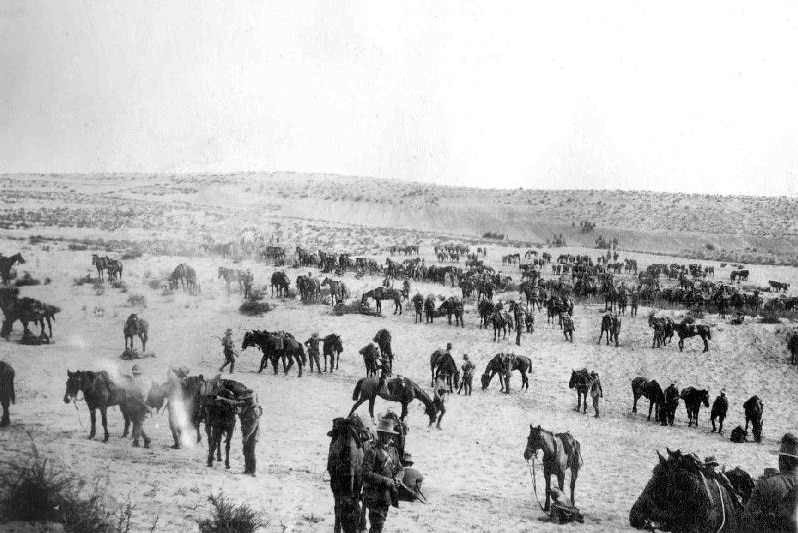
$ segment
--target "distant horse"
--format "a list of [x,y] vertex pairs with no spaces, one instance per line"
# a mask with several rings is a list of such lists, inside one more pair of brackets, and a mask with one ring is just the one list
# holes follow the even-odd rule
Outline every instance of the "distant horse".
[[629,522],[631,526],[638,529],[672,531],[687,531],[699,533],[715,533],[721,531],[733,532],[742,530],[744,509],[730,483],[719,473],[705,465],[692,454],[682,454],[678,449],[675,453],[667,449],[668,459],[663,458],[657,451],[659,462],[654,468],[652,477],[630,511]]
[[500,337],[500,333],[504,332],[503,333],[503,339],[506,339],[508,331],[508,329],[511,329],[509,324],[505,317],[501,312],[497,310],[492,313],[490,317],[490,321],[493,327],[494,335],[494,342],[498,342]]
[[664,412],[665,396],[661,387],[656,380],[649,380],[644,377],[636,377],[631,382],[633,397],[633,405],[632,412],[637,413],[637,402],[641,396],[649,400],[649,409],[647,421],[648,419],[650,422],[652,407],[654,411],[655,422],[660,421],[664,416]]
[[78,393],[81,392],[90,412],[91,428],[88,439],[93,439],[96,433],[96,410],[100,410],[104,434],[103,442],[107,442],[109,438],[107,426],[107,407],[118,405],[125,421],[125,425],[122,437],[126,437],[132,421],[133,427],[133,447],[138,446],[139,435],[143,437],[145,449],[149,447],[150,440],[143,430],[143,423],[146,410],[143,397],[140,393],[113,382],[106,371],[79,371],[73,372],[67,371],[66,391],[64,398],[64,403],[69,403],[77,398]]
[[761,442],[763,422],[762,423],[763,408],[763,404],[758,396],[754,395],[745,402],[743,406],[745,412],[746,424],[744,429],[747,433],[749,422],[752,424],[752,432],[757,443]]
[[400,418],[403,422],[407,414],[407,406],[415,399],[421,401],[425,408],[425,414],[429,417],[430,425],[436,421],[437,409],[432,400],[417,384],[408,378],[400,376],[387,380],[383,389],[379,390],[379,378],[375,377],[361,378],[356,384],[352,398],[356,402],[349,413],[350,417],[362,403],[369,401],[369,413],[372,419],[374,418],[373,410],[376,397],[378,396],[388,401],[401,403],[402,409]]
[[378,287],[364,293],[362,296],[361,303],[365,303],[369,298],[373,298],[376,303],[376,310],[381,313],[381,300],[393,300],[395,307],[394,314],[402,315],[402,303],[401,301],[403,296],[401,291],[396,289],[383,287]]
[[[531,361],[528,357],[511,354],[498,353],[489,361],[481,377],[482,386],[482,390],[487,390],[491,380],[495,375],[499,376],[501,390],[506,393],[509,393],[509,383],[506,382],[511,370],[518,370],[521,374],[522,380],[522,384],[521,388],[528,388],[528,380],[527,373],[531,371]],[[510,368],[508,370],[508,359]]]
[[615,315],[604,315],[602,319],[600,336],[598,342],[600,344],[602,337],[606,334],[606,344],[609,346],[611,339],[614,339],[616,347],[619,345],[619,333],[621,325],[621,320]]
[[680,352],[683,350],[685,338],[690,338],[696,336],[700,336],[704,345],[703,353],[708,352],[708,339],[711,340],[711,331],[709,326],[701,324],[697,325],[683,320],[681,323],[675,325],[674,328],[679,337],[678,345]]
[[652,348],[656,347],[660,347],[665,345],[669,342],[673,335],[674,325],[671,319],[667,317],[655,317],[652,311],[648,318],[648,324],[654,331],[652,343]]
[[680,398],[684,401],[688,416],[689,421],[688,426],[689,427],[694,423],[698,426],[698,417],[701,404],[703,403],[705,407],[709,407],[708,396],[708,391],[704,389],[700,390],[693,387],[685,387],[680,394]]
[[44,335],[45,319],[48,326],[50,337],[52,337],[52,323],[55,319],[55,315],[61,311],[57,306],[44,303],[36,299],[26,297],[18,298],[19,288],[15,287],[7,288],[3,286],[0,290],[0,305],[5,317],[0,332],[0,337],[7,339],[10,335],[15,321],[19,320],[23,326],[23,336],[30,331],[28,327],[29,322],[38,323],[40,327],[40,338]]
[[345,302],[349,298],[351,294],[349,290],[346,286],[343,281],[338,281],[327,277],[321,282],[321,286],[329,286],[330,288],[332,299],[332,305],[334,306],[338,300]]
[[434,386],[439,375],[446,375],[446,382],[449,388],[449,392],[453,393],[453,387],[458,389],[460,373],[456,363],[450,354],[441,350],[435,350],[430,357],[431,381],[431,386]]
[[10,404],[15,404],[16,398],[15,399],[14,380],[15,373],[11,365],[3,361],[0,361],[0,404],[3,410],[2,417],[0,420],[0,427],[5,427],[10,424],[9,411]]
[[433,323],[435,314],[435,300],[432,294],[429,294],[424,300],[423,305],[424,311],[426,318],[425,323]]
[[581,409],[582,403],[582,396],[584,396],[584,411],[586,414],[587,404],[587,395],[592,383],[592,378],[587,368],[584,368],[579,370],[573,370],[569,382],[569,389],[576,389],[578,401],[576,409],[577,413]]
[[111,281],[116,280],[117,278],[121,280],[123,269],[123,265],[120,261],[106,257],[105,259],[106,263],[106,268],[108,280]]
[[415,316],[414,323],[423,323],[423,313],[424,297],[420,293],[416,293],[411,300],[413,304],[415,312]]
[[710,419],[712,426],[712,432],[716,432],[715,420],[719,419],[719,428],[717,428],[718,434],[722,434],[723,422],[727,415],[728,407],[728,401],[724,395],[718,395],[712,405]]
[[275,376],[278,371],[278,363],[281,358],[286,375],[296,361],[298,369],[298,377],[302,377],[303,366],[307,363],[307,358],[302,344],[289,333],[253,330],[245,333],[242,343],[242,351],[251,346],[259,346],[263,355],[260,363],[258,373],[262,372],[270,360],[272,364]]
[[277,286],[277,297],[284,297],[288,295],[288,291],[290,286],[290,281],[288,277],[284,271],[277,271],[272,274],[271,279],[271,295],[274,296],[274,290]]
[[371,342],[359,350],[359,354],[362,354],[367,377],[372,376],[376,376],[379,365],[379,354],[377,349]]
[[128,338],[130,341],[130,349],[133,350],[133,337],[138,336],[142,345],[142,352],[146,352],[146,343],[148,339],[148,322],[134,314],[130,314],[124,325],[123,331],[125,339],[125,349],[128,349]]
[[449,325],[452,325],[452,314],[455,318],[455,326],[459,325],[460,327],[464,327],[463,320],[463,305],[461,300],[455,297],[451,297],[441,303],[438,309],[441,312],[445,312],[447,316]]
[[560,491],[564,490],[564,482],[566,470],[571,470],[570,488],[571,496],[571,502],[575,504],[575,486],[579,471],[583,463],[580,443],[574,438],[570,432],[560,433],[555,433],[542,429],[539,424],[536,428],[530,424],[530,432],[523,455],[526,461],[535,456],[538,450],[544,450],[543,462],[546,491],[544,510],[548,511],[550,507],[551,483],[551,476],[555,474]]
[[200,286],[197,277],[197,273],[195,269],[189,265],[185,263],[185,279],[187,290],[191,293],[200,293]]
[[92,265],[96,268],[98,275],[99,280],[103,282],[103,272],[107,267],[107,262],[106,258],[101,257],[96,254],[92,254]]
[[334,514],[335,518],[334,533],[358,533],[365,530],[365,521],[366,513],[361,511],[362,490],[363,486],[362,467],[364,452],[364,447],[369,439],[368,431],[355,413],[346,418],[334,418],[332,430],[326,434],[331,438],[328,455],[327,470],[330,475],[330,484],[334,499]]
[[340,335],[336,334],[330,334],[323,338],[323,344],[322,348],[324,360],[324,372],[327,372],[327,362],[328,356],[330,361],[330,373],[334,369],[338,370],[338,364],[340,357],[340,355],[343,351],[342,341]]
[[243,292],[243,283],[244,279],[243,272],[239,270],[220,266],[217,270],[217,279],[221,279],[225,280],[226,292],[229,296],[231,289],[231,283],[235,282],[239,285],[239,290]]
[[186,268],[187,264],[182,264],[177,265],[168,279],[170,286],[174,289],[178,289],[178,286],[182,286],[183,291],[186,292],[186,279],[187,275]]
[[391,333],[385,328],[378,330],[373,339],[377,344],[380,350],[380,354],[384,359],[386,356],[392,369],[394,356],[391,346]]
[[25,264],[26,262],[19,252],[15,254],[7,257],[0,254],[0,277],[4,285],[8,284],[12,278],[11,270],[15,263]]
[[673,425],[680,398],[680,392],[676,385],[672,383],[664,390],[664,408],[665,414],[664,419],[661,415],[661,425]]

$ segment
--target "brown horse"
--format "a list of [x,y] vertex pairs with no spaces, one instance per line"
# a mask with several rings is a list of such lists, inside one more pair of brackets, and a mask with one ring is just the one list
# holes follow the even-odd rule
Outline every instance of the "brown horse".
[[402,408],[400,419],[404,420],[408,413],[407,407],[415,398],[424,404],[425,412],[429,418],[431,424],[436,421],[437,410],[432,400],[417,384],[408,378],[399,376],[386,381],[385,385],[381,390],[379,386],[380,380],[376,377],[361,378],[356,384],[352,398],[355,403],[350,411],[350,415],[354,413],[359,406],[365,402],[369,401],[369,412],[372,419],[374,419],[373,409],[376,397],[380,397],[387,401],[401,403]]
[[648,419],[650,422],[652,409],[654,409],[655,422],[660,421],[665,417],[665,395],[659,383],[655,380],[649,380],[641,375],[632,380],[631,384],[633,395],[633,405],[632,412],[637,413],[637,403],[641,396],[649,400],[649,409],[647,421]]
[[143,395],[131,387],[114,383],[106,372],[80,371],[68,372],[64,402],[69,403],[76,400],[78,393],[82,392],[85,401],[90,411],[91,429],[88,439],[93,439],[96,433],[96,410],[100,410],[104,434],[103,442],[107,442],[109,438],[107,426],[107,407],[118,405],[125,421],[125,425],[122,437],[126,437],[132,421],[133,429],[133,446],[138,447],[139,436],[144,437],[144,448],[149,448],[150,440],[143,429],[143,424],[147,411]]
[[584,396],[584,411],[586,414],[587,404],[587,395],[592,383],[592,377],[586,367],[580,370],[572,370],[572,374],[569,383],[569,389],[577,389],[578,404],[575,410],[578,412],[581,408],[582,404],[582,396]]
[[323,338],[322,350],[324,359],[324,371],[327,372],[327,362],[328,356],[330,361],[330,372],[338,368],[338,366],[340,355],[343,351],[342,341],[340,335],[336,334],[330,334]]
[[274,290],[277,286],[277,297],[287,297],[290,285],[290,280],[284,271],[277,271],[272,274],[271,279],[271,295],[274,296]]
[[19,252],[15,254],[7,257],[0,254],[0,276],[4,285],[8,284],[12,278],[11,270],[15,263],[24,264],[26,263]]
[[551,482],[551,476],[556,475],[559,488],[562,492],[564,486],[565,471],[570,469],[571,473],[570,485],[571,497],[571,502],[575,504],[575,486],[579,471],[583,463],[580,443],[569,432],[561,433],[555,433],[542,429],[539,424],[536,428],[530,424],[530,433],[528,437],[526,447],[523,454],[526,461],[535,456],[538,450],[544,450],[543,462],[546,491],[546,497],[544,511],[548,511],[550,506]]
[[437,350],[430,355],[431,381],[431,386],[434,386],[435,382],[439,375],[446,375],[446,382],[451,394],[454,388],[459,388],[459,384],[460,372],[452,356],[448,353],[441,350]]
[[373,298],[376,303],[376,310],[381,313],[381,300],[393,300],[395,307],[394,314],[402,315],[402,301],[403,295],[401,291],[396,289],[383,287],[378,287],[364,293],[361,299],[361,303],[365,304],[369,298]]
[[226,470],[230,468],[229,459],[230,444],[236,423],[236,419],[240,406],[238,399],[239,395],[248,390],[246,386],[234,380],[222,379],[220,374],[217,377],[206,381],[201,391],[203,395],[202,400],[206,426],[206,432],[209,448],[207,463],[208,468],[213,466],[214,450],[216,454],[216,461],[221,463],[221,443],[224,436],[226,450],[225,461]]
[[686,320],[674,326],[674,328],[679,337],[678,346],[681,353],[684,347],[684,339],[696,336],[700,336],[704,345],[703,353],[709,352],[708,340],[711,340],[711,330],[709,326],[701,324],[697,325]]
[[9,410],[9,405],[15,403],[14,378],[15,374],[11,365],[3,361],[0,361],[0,405],[2,405],[3,412],[0,421],[0,427],[4,427],[10,425]]
[[146,352],[146,343],[148,339],[148,322],[140,317],[136,314],[131,314],[127,319],[124,326],[123,331],[125,339],[125,349],[128,349],[128,338],[130,341],[130,349],[133,350],[133,337],[138,336],[142,344],[142,352]]
[[755,440],[757,443],[761,442],[763,422],[762,423],[763,408],[763,404],[756,394],[743,403],[746,422],[745,431],[748,430],[749,421],[752,425],[752,430]]
[[701,462],[695,455],[667,450],[667,459],[657,452],[659,461],[653,470],[653,475],[630,511],[629,522],[631,526],[638,529],[672,531],[687,531],[699,533],[734,532],[743,530],[743,505],[730,481],[737,476],[727,478]]
[[362,490],[363,486],[362,467],[364,452],[364,446],[369,439],[369,434],[359,417],[355,414],[351,414],[348,418],[337,418],[333,420],[332,430],[326,434],[331,438],[328,455],[327,470],[330,475],[330,485],[334,499],[335,533],[358,533],[365,530],[365,513],[361,511]]

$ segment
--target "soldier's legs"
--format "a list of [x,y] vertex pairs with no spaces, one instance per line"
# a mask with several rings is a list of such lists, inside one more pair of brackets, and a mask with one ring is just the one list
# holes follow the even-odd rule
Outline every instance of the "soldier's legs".
[[595,412],[594,418],[599,418],[599,398],[597,397],[593,397],[593,405]]
[[369,522],[370,524],[369,533],[382,533],[384,524],[387,518],[389,507],[387,506],[383,506],[379,507],[369,507]]
[[256,471],[256,459],[255,452],[256,442],[254,438],[250,438],[248,441],[243,444],[243,450],[245,462],[245,473],[252,474],[254,475]]

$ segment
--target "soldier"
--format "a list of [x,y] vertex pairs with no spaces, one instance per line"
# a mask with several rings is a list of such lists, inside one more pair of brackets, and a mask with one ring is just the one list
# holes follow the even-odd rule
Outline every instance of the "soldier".
[[243,297],[246,298],[250,298],[252,294],[251,293],[252,286],[254,281],[254,277],[250,269],[247,269],[246,275],[244,276],[243,281],[244,294]]
[[[433,400],[438,416],[436,426],[437,429],[441,430],[441,421],[446,411],[445,406],[445,396],[448,391],[447,384],[447,379],[449,374],[444,371],[440,373],[434,386],[434,391]],[[430,421],[430,426],[433,424]]]
[[458,390],[458,395],[462,389],[465,388],[465,394],[470,396],[472,391],[472,384],[475,367],[473,363],[470,360],[468,355],[464,353],[463,358],[464,362],[462,366],[461,366],[463,377],[462,381]]
[[603,390],[600,381],[598,373],[593,370],[590,375],[591,377],[590,391],[589,391],[592,398],[593,405],[595,412],[594,417],[599,419],[599,398],[603,398]]
[[303,343],[307,347],[310,366],[312,372],[314,361],[317,367],[318,373],[321,373],[320,364],[320,360],[319,343],[321,339],[318,332],[314,332],[310,338]]
[[402,483],[402,466],[398,453],[391,440],[393,435],[397,434],[392,420],[381,418],[377,427],[377,441],[371,446],[366,447],[363,459],[362,468],[364,487],[364,503],[369,510],[370,533],[381,533],[391,505],[398,507],[398,490]]
[[232,337],[232,329],[228,328],[225,332],[225,336],[221,340],[223,347],[223,351],[225,358],[225,363],[219,368],[219,372],[223,372],[224,369],[229,363],[230,367],[229,373],[232,374],[234,369],[236,354]]
[[245,468],[244,473],[256,477],[256,460],[255,449],[259,434],[259,420],[263,411],[262,407],[256,403],[254,391],[248,390],[240,395],[239,400],[243,403],[239,417],[241,425],[243,451],[245,463]]
[[140,393],[146,398],[148,391],[146,384],[141,376],[142,371],[138,364],[134,364],[131,370],[132,377],[131,380],[131,384],[135,390],[135,391]]
[[779,473],[773,473],[771,469],[766,469],[765,474],[758,481],[746,506],[745,515],[747,531],[759,531],[792,532],[798,531],[798,522],[796,518],[796,510],[798,506],[798,438],[792,433],[786,433],[781,440],[780,450],[771,452],[779,455]]

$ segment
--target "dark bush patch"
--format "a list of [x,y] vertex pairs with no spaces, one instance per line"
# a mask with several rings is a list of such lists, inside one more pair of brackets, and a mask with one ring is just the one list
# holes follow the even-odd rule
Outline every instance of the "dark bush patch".
[[254,533],[258,528],[266,527],[269,523],[262,520],[259,513],[247,504],[235,505],[220,492],[218,495],[212,495],[208,498],[213,508],[211,518],[202,520],[198,522],[200,533]]

